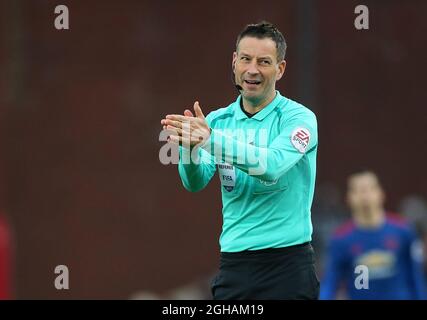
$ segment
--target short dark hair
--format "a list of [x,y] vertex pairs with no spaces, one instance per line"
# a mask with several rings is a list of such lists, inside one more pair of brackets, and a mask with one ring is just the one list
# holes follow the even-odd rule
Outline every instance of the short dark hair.
[[356,167],[349,171],[348,177],[356,176],[366,174],[372,174],[377,175],[375,171],[371,168],[368,166],[358,166],[360,167]]
[[382,188],[382,184],[377,173],[375,171],[368,167],[360,167],[351,171],[348,176],[348,180],[349,182],[352,178],[363,175],[370,174],[374,176],[375,176],[379,186]]
[[236,52],[240,42],[242,38],[247,37],[254,37],[260,39],[269,38],[275,42],[277,51],[277,58],[278,62],[284,60],[286,52],[287,47],[285,39],[281,32],[272,24],[266,21],[262,21],[256,24],[248,24],[241,32],[238,36],[236,44]]

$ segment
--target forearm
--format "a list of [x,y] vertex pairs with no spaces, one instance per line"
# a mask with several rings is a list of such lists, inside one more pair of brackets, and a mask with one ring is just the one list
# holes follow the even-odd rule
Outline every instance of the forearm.
[[215,171],[215,167],[214,164],[209,163],[200,156],[200,150],[195,150],[191,152],[187,149],[180,147],[180,160],[178,165],[178,169],[183,186],[190,192],[196,192],[201,190],[205,188],[211,179]]
[[222,161],[232,165],[249,174],[257,177],[262,180],[271,181],[278,179],[300,160],[302,155],[291,150],[275,148],[274,145],[270,147],[258,147],[251,144],[240,141],[217,130],[212,130],[210,139],[201,147],[215,157],[217,161]]

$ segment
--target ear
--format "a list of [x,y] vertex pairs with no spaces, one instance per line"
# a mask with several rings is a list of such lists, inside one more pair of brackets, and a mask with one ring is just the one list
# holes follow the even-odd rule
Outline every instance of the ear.
[[237,52],[233,52],[232,65],[233,74],[235,71],[235,64],[237,60]]
[[284,74],[285,73],[286,65],[286,60],[282,60],[278,65],[278,73],[276,77],[276,81],[280,80]]

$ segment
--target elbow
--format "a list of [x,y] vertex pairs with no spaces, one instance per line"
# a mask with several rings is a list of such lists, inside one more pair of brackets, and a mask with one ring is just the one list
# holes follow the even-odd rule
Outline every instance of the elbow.
[[188,184],[183,182],[183,185],[186,190],[190,192],[195,193],[200,191],[204,189],[204,186]]
[[259,166],[252,168],[249,169],[249,175],[255,176],[260,179],[266,181],[274,181],[280,178],[282,173],[277,170],[273,170],[270,168],[263,166]]
[[275,181],[281,178],[285,173],[289,171],[293,164],[287,163],[281,159],[271,158],[261,158],[255,166],[249,169],[249,175],[253,175],[258,177],[260,179],[266,181]]
[[256,176],[260,179],[266,181],[274,181],[280,178],[283,173],[283,164],[280,163],[276,157],[268,156],[265,152],[258,157],[257,161],[250,166],[248,172],[249,175]]

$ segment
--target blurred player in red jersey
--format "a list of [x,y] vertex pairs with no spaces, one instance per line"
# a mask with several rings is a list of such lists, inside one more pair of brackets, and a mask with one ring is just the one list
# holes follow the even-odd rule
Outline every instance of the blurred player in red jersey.
[[11,233],[9,225],[3,213],[0,210],[0,300],[12,299],[11,286],[12,269],[11,265],[12,245]]

